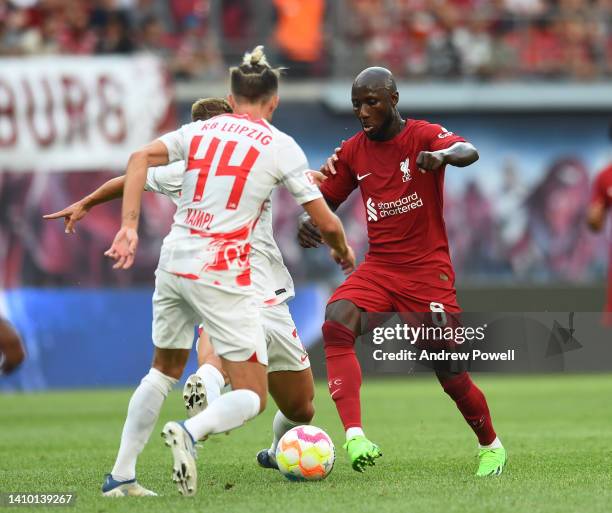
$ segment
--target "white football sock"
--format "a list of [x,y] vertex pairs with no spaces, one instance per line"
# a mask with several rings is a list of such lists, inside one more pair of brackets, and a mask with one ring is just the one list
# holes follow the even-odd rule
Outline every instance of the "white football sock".
[[274,435],[272,444],[269,450],[269,454],[275,455],[277,446],[280,440],[285,433],[294,427],[305,424],[306,423],[292,421],[287,418],[279,409],[275,415],[273,422],[273,433]]
[[195,373],[202,379],[206,393],[208,405],[217,399],[218,399],[221,394],[221,390],[225,385],[225,381],[223,375],[217,368],[212,365],[205,363]]
[[365,436],[363,429],[360,427],[351,427],[346,430],[346,439],[347,441],[356,436]]
[[122,434],[120,446],[116,461],[111,473],[112,477],[119,481],[134,479],[137,458],[143,449],[149,438],[158,418],[163,402],[177,380],[167,376],[152,367],[134,392],[129,403],[127,415]]
[[495,449],[503,447],[501,442],[499,438],[497,436],[494,441],[490,444],[484,446],[479,444],[479,448],[482,449]]
[[231,391],[221,396],[204,410],[190,419],[185,421],[184,426],[192,436],[194,440],[199,440],[208,435],[225,432],[243,425],[247,421],[255,417],[259,413],[260,403],[260,398],[255,392],[245,389]]

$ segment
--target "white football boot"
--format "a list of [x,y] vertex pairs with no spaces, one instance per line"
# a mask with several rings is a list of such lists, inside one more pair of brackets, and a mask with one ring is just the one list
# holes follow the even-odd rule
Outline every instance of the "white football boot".
[[134,497],[157,496],[156,493],[143,487],[134,479],[126,481],[118,481],[113,478],[111,474],[106,474],[102,490],[102,495],[106,497],[125,497],[130,496]]
[[196,374],[191,374],[186,381],[183,390],[183,397],[188,419],[206,409],[208,405],[206,391],[202,378]]
[[172,421],[165,424],[162,432],[162,436],[165,440],[165,445],[171,449],[174,462],[173,465],[173,481],[177,486],[179,493],[186,496],[191,496],[195,495],[197,488],[197,470],[195,460],[197,456],[196,451],[195,442],[182,423]]

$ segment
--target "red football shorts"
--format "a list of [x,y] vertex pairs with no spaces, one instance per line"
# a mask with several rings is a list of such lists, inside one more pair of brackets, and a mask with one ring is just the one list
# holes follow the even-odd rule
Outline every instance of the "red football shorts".
[[[409,326],[447,327],[455,328],[461,325],[460,315],[461,311],[456,299],[456,290],[449,284],[438,286],[411,281],[409,273],[405,271],[399,272],[377,263],[363,262],[335,292],[329,300],[328,304],[341,300],[348,300],[371,315],[364,317],[361,324],[362,333],[367,333],[387,321],[389,316],[375,314],[379,312],[400,312],[401,322]],[[441,350],[456,351],[457,347],[453,338],[436,339],[416,340],[416,348],[436,352]],[[448,363],[444,361],[440,368],[448,368]]]
[[452,286],[443,284],[440,279],[440,284],[429,284],[411,281],[409,271],[395,271],[392,267],[366,261],[359,266],[333,294],[327,304],[343,299],[349,301],[367,312],[415,312],[419,313],[436,312],[460,313],[461,309],[457,303],[456,292]]

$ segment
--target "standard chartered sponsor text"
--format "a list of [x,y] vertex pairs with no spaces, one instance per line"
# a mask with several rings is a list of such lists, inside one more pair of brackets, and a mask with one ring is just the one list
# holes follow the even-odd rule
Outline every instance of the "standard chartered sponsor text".
[[376,206],[378,210],[379,217],[387,217],[399,214],[410,212],[410,211],[423,206],[423,200],[419,196],[417,192],[410,194],[390,202],[378,202]]

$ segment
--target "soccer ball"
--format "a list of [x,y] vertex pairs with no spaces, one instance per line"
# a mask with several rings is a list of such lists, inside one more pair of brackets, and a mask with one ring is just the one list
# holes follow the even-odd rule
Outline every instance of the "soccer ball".
[[276,460],[280,471],[287,479],[295,481],[305,481],[322,480],[331,472],[335,459],[335,450],[332,440],[322,429],[307,424],[290,429],[279,441],[276,452]]

